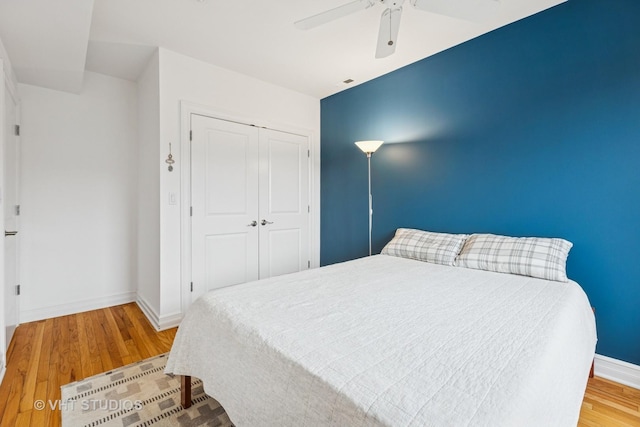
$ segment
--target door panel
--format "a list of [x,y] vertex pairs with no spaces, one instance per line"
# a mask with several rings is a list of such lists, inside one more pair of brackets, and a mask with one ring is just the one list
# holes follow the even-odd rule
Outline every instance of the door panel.
[[269,259],[268,272],[268,277],[276,276],[293,272],[297,272],[307,268],[302,251],[301,231],[298,227],[294,229],[277,229],[273,230],[265,229],[262,235],[266,235],[269,246],[268,256],[263,258]]
[[302,136],[261,128],[260,141],[261,175],[260,184],[260,277],[264,278],[299,271],[308,268],[309,254],[309,177],[308,139]]
[[[253,279],[247,276],[255,270],[255,267],[249,264],[256,261],[248,254],[249,245],[247,233],[239,233],[235,234],[219,234],[206,236],[205,249],[205,282],[209,289],[213,289],[231,285],[243,283]],[[234,262],[227,262],[230,258]]]
[[208,130],[205,140],[206,162],[206,174],[205,178],[207,215],[211,216],[218,215],[246,215],[251,205],[247,199],[247,182],[250,167],[247,163],[247,158],[252,157],[251,150],[256,148],[251,146],[250,136],[221,130]]
[[276,139],[271,139],[269,144],[268,157],[268,165],[269,193],[270,191],[268,214],[299,214],[302,207],[301,194],[300,190],[301,182],[301,150],[304,151],[298,142],[281,141]]
[[251,226],[252,222],[258,220],[258,128],[196,115],[192,115],[191,167],[192,205],[192,260],[193,300],[209,290],[258,279],[258,226]]
[[[15,133],[15,126],[17,122],[16,105],[7,87],[5,86],[5,95],[4,148],[4,177],[4,195],[4,231],[19,231],[19,218],[16,211],[16,207],[19,203],[18,181],[19,171],[19,162],[18,137]],[[18,252],[20,233],[13,235],[6,235],[4,242],[4,275],[5,285],[4,294],[5,298],[4,305],[6,348],[10,344],[13,334],[19,322],[19,298],[16,293],[16,288],[19,283]]]

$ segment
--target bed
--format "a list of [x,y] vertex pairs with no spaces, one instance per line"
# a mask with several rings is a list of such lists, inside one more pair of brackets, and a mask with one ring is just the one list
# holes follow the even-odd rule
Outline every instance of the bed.
[[236,426],[576,426],[595,348],[596,333],[593,313],[583,289],[573,281],[559,282],[530,277],[435,264],[386,255],[377,255],[325,267],[225,288],[208,293],[193,304],[179,328],[167,364],[166,373],[202,378],[206,393],[218,400]]

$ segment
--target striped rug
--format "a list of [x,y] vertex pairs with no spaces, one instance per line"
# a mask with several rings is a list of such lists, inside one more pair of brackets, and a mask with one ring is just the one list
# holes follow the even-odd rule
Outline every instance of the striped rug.
[[180,403],[180,378],[163,374],[168,354],[164,354],[79,381],[62,386],[62,400],[60,406],[62,417],[62,425],[66,427],[97,426],[141,427],[146,426],[215,426],[232,427],[233,425],[218,402],[205,394],[200,380],[192,377],[192,406],[185,410]]

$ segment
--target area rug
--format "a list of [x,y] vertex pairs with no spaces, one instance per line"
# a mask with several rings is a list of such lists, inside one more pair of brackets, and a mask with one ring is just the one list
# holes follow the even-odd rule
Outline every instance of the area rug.
[[202,382],[192,376],[192,406],[185,410],[180,402],[180,378],[163,374],[168,354],[161,355],[79,381],[61,386],[62,396],[60,406],[63,427],[98,426],[140,427],[145,426],[213,426],[234,427],[218,402],[204,393]]

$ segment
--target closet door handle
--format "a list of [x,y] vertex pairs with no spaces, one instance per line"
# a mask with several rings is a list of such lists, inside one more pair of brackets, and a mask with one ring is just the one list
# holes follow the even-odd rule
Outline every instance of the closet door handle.
[[255,221],[253,221],[249,224],[246,226],[251,227],[256,227],[257,225],[257,221],[253,220]]
[[268,221],[265,219],[264,218],[261,222],[261,225],[273,224],[273,222],[269,221]]
[[19,232],[17,231],[6,231],[5,229],[5,236],[13,236],[17,234]]

